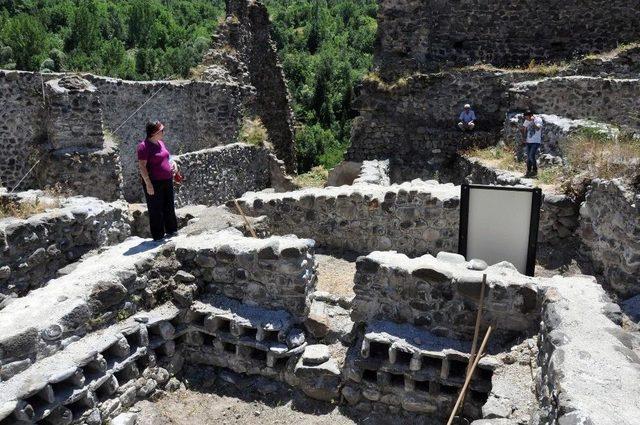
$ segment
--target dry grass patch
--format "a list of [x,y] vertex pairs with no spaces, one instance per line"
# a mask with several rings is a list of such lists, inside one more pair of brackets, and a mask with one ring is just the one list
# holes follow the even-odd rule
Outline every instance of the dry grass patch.
[[[605,179],[621,178],[630,182],[637,180],[640,173],[640,140],[624,133],[614,137],[609,136],[594,128],[585,128],[570,137],[562,146],[564,152],[565,166],[540,167],[538,178],[540,184],[560,186],[578,176],[584,179],[600,178]],[[483,149],[474,148],[464,152],[465,156],[477,158],[487,165],[498,169],[515,172],[523,172],[524,163],[517,162],[513,147],[499,146]]]
[[59,208],[61,204],[59,199],[48,199],[44,200],[36,198],[35,200],[19,201],[21,202],[7,199],[0,199],[0,219],[12,217],[24,219],[37,214],[44,212],[49,209]]
[[264,145],[268,140],[268,133],[266,128],[259,117],[252,118],[245,118],[239,133],[239,141],[256,146]]
[[294,177],[294,183],[302,188],[317,187],[324,187],[327,181],[328,177],[328,171],[322,166],[318,166],[313,168],[308,172]]

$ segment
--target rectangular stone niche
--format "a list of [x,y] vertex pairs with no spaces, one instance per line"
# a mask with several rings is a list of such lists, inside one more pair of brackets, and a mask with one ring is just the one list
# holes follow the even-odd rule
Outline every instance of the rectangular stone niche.
[[[438,416],[443,416],[450,411],[464,383],[466,372],[469,362],[470,343],[438,336],[410,325],[398,325],[387,322],[373,322],[367,326],[357,342],[348,352],[345,370],[346,386],[350,392],[359,394],[360,403],[380,403],[390,406],[396,406],[408,411]],[[492,356],[485,356],[480,361],[478,368],[471,381],[470,394],[465,405],[465,415],[477,418],[481,417],[481,409],[491,392],[493,371],[499,365]]]

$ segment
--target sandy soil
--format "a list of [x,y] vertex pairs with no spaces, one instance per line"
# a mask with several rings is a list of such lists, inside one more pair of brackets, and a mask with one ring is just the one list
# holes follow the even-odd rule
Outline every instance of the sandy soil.
[[332,256],[320,254],[315,254],[318,265],[318,279],[317,290],[331,293],[340,296],[350,297],[354,295],[353,288],[353,283],[356,270],[356,266],[355,261],[349,261],[345,259],[337,258]]

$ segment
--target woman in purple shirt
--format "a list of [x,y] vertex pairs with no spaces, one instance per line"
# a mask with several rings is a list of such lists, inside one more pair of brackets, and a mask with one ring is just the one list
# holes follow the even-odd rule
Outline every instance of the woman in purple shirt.
[[147,204],[151,233],[154,240],[162,240],[166,235],[173,236],[177,231],[177,222],[174,204],[174,196],[173,177],[177,170],[176,164],[169,161],[170,154],[162,140],[164,132],[164,125],[158,121],[146,124],[146,139],[139,143],[137,149],[138,162]]

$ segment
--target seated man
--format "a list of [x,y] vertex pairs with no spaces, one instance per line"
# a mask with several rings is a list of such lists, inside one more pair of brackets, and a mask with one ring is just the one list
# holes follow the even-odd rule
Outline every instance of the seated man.
[[463,131],[470,131],[474,130],[476,117],[475,112],[471,108],[471,104],[464,104],[464,108],[459,117],[460,121],[457,126]]

